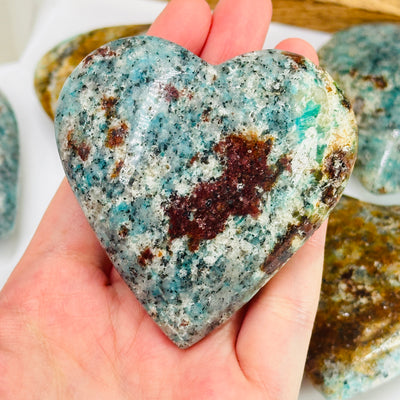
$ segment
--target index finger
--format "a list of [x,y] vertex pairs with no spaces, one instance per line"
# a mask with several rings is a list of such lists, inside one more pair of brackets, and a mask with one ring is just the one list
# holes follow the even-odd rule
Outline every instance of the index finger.
[[268,30],[272,15],[272,6],[270,0],[253,0],[250,2],[247,0],[220,0],[213,14],[213,21],[209,35],[201,56],[206,61],[212,64],[218,64],[236,56],[245,53],[261,49],[263,45]]
[[210,29],[211,21],[211,12],[209,7],[205,0],[172,0],[154,22],[146,34],[156,36],[171,41],[189,50],[197,55],[201,52],[205,43]]

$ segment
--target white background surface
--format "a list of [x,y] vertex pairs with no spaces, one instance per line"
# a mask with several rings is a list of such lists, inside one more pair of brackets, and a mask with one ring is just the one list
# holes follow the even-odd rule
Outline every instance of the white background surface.
[[[27,246],[42,216],[64,175],[56,148],[52,121],[45,114],[35,95],[33,87],[33,75],[36,64],[43,54],[59,42],[74,35],[99,27],[122,24],[147,23],[153,21],[166,4],[157,1],[147,0],[47,0],[40,10],[38,19],[28,44],[21,58],[18,62],[0,66],[0,89],[9,99],[15,111],[19,125],[21,146],[20,187],[17,224],[15,231],[10,238],[0,241],[0,288],[2,287]],[[330,38],[329,34],[276,24],[272,24],[265,48],[273,47],[280,41],[288,37],[300,37],[310,42],[317,49]],[[357,396],[353,400],[400,400],[400,377],[366,394]],[[346,193],[367,201],[383,204],[400,204],[400,195],[373,196],[364,190],[353,177]],[[323,400],[322,396],[305,380],[301,389],[300,400]]]
[[4,62],[15,61],[17,60],[24,49],[29,37],[34,23],[37,16],[37,12],[45,0],[0,0],[0,63]]

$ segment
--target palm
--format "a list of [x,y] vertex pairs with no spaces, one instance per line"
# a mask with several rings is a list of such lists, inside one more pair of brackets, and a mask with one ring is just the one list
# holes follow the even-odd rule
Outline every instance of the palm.
[[[197,344],[186,350],[179,349],[168,340],[147,314],[112,266],[86,221],[68,185],[64,181],[49,208],[25,255],[0,294],[0,399],[46,398],[87,399],[268,399],[273,400],[294,399],[297,395],[317,301],[322,264],[323,232],[319,232],[296,254],[284,269],[253,300],[249,306]],[[151,28],[149,34],[163,37],[181,44],[210,62],[217,63],[241,53],[261,48],[271,14],[269,0],[253,0],[249,9],[247,0],[221,0],[212,18],[203,0],[173,0]],[[280,44],[281,48],[301,52],[315,59],[315,53],[303,41],[289,40]]]
[[[147,396],[143,398],[207,399],[219,394],[227,398],[242,398],[246,394],[257,391],[257,386],[247,379],[239,364],[240,358],[235,349],[237,333],[239,326],[239,315],[200,343],[188,350],[180,350],[165,337],[137,301],[116,272],[112,270],[110,278],[97,266],[68,259],[57,261],[50,256],[34,279],[18,283],[18,303],[23,306],[18,310],[21,318],[12,322],[19,334],[24,337],[24,351],[34,350],[39,362],[47,367],[46,376],[54,376],[47,384],[47,398],[55,398],[59,387],[64,387],[64,382],[75,382],[78,376],[80,384],[73,388],[79,398],[103,398],[119,398],[142,392]],[[59,375],[55,371],[63,371]]]

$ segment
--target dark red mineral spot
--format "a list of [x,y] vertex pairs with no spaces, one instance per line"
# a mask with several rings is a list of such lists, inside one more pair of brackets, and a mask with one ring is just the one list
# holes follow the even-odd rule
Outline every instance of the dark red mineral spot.
[[203,122],[209,122],[209,117],[212,110],[211,107],[207,107],[204,111],[203,109],[202,115],[201,117]]
[[351,104],[344,96],[341,100],[341,105],[342,103],[343,107],[348,108],[346,109],[351,110]]
[[109,97],[104,96],[101,101],[101,106],[105,113],[106,118],[109,119],[116,116],[116,109],[115,105],[117,104],[118,100],[117,98],[111,96]]
[[99,55],[103,57],[109,57],[116,56],[116,53],[109,48],[107,47],[101,47],[85,57],[83,60],[84,65],[86,66],[92,62],[94,57],[97,55]]
[[199,158],[199,154],[194,155],[189,161],[190,165],[194,164],[194,162],[196,162]]
[[261,267],[262,271],[268,274],[271,274],[289,258],[293,253],[291,249],[292,243],[295,237],[299,237],[303,239],[308,238],[314,231],[319,225],[318,221],[314,223],[308,218],[303,216],[300,220],[298,224],[293,224],[288,226],[286,233],[280,238],[273,249],[271,253],[266,259]]
[[368,81],[372,82],[374,86],[378,89],[382,89],[381,90],[386,88],[388,84],[386,79],[383,76],[379,75],[366,75],[362,77],[364,81]]
[[[128,134],[129,130],[128,125],[123,120],[119,120],[117,126],[110,127],[107,132],[107,134],[105,142],[105,146],[109,148],[114,148],[123,144],[125,138]],[[116,106],[119,99],[111,96],[110,97],[104,96],[101,100],[101,107],[105,112],[106,122],[108,126],[115,124],[115,120],[119,119]]]
[[111,175],[111,178],[117,178],[119,175],[124,164],[124,161],[122,160],[118,160],[120,161],[117,161],[114,167],[113,171]]
[[343,181],[350,173],[353,167],[355,160],[355,154],[349,154],[340,149],[334,151],[324,160],[323,173],[328,176],[329,180],[322,193],[321,199],[326,205],[333,206],[338,200],[339,192],[338,191]]
[[281,52],[288,57],[289,57],[295,62],[294,69],[303,68],[307,67],[306,66],[306,59],[301,55],[294,53],[286,51]]
[[86,67],[89,63],[91,63],[94,57],[94,55],[92,54],[90,54],[84,58],[83,62]]
[[143,267],[145,267],[147,263],[152,261],[154,257],[154,256],[150,248],[148,247],[143,250],[138,258],[138,263]]
[[109,148],[113,148],[123,144],[124,140],[128,133],[128,127],[125,122],[121,122],[119,126],[111,128],[108,130],[106,139],[105,146]]
[[95,55],[99,55],[103,57],[112,57],[116,56],[116,52],[112,50],[108,47],[106,46],[104,46],[99,48],[92,53]]
[[67,146],[76,154],[80,157],[82,161],[86,161],[87,160],[91,150],[90,146],[83,141],[79,141],[74,138],[73,131],[69,131],[67,137]]
[[118,233],[120,237],[124,238],[127,237],[128,233],[129,233],[129,229],[125,226],[127,225],[121,225],[121,226]]
[[197,250],[201,241],[212,239],[224,230],[226,222],[229,216],[241,216],[250,215],[255,218],[261,213],[259,207],[262,194],[270,190],[280,173],[290,169],[289,158],[285,157],[274,168],[266,164],[272,145],[272,139],[261,140],[254,134],[246,135],[237,135],[231,134],[214,147],[214,151],[218,154],[225,169],[222,175],[216,180],[197,184],[190,195],[186,196],[173,195],[170,199],[170,204],[165,208],[170,220],[169,235],[173,239],[187,235],[189,239],[189,249],[193,251]]
[[179,98],[180,94],[177,88],[171,84],[167,84],[163,86],[164,97],[168,102],[175,101]]

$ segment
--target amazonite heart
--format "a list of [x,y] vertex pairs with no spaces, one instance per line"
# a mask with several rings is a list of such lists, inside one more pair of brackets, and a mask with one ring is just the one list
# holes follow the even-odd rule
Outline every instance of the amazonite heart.
[[306,59],[293,54],[270,50],[247,54],[217,66],[209,65],[185,49],[162,39],[147,36],[118,40],[100,48],[86,58],[70,76],[62,90],[56,116],[56,128],[59,151],[69,181],[89,221],[118,271],[154,320],[177,345],[184,348],[194,344],[250,300],[319,226],[339,199],[354,164],[356,147],[356,124],[348,104],[329,76]]

